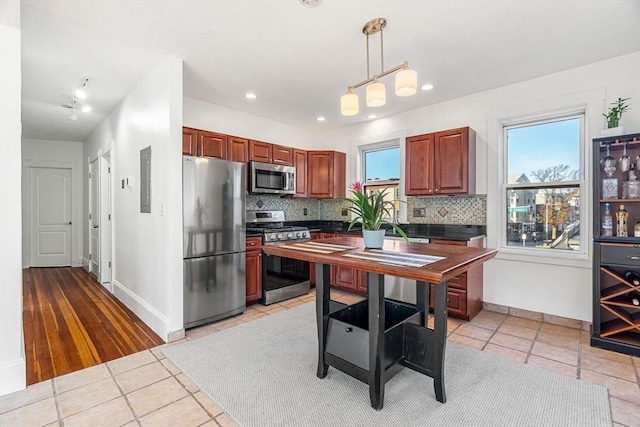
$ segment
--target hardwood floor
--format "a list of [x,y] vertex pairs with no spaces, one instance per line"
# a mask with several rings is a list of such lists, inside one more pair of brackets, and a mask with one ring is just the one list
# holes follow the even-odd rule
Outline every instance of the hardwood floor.
[[61,267],[30,268],[23,271],[23,312],[27,378],[27,385],[29,385],[112,360],[160,345],[164,342],[130,310],[109,293],[90,275],[83,268]]

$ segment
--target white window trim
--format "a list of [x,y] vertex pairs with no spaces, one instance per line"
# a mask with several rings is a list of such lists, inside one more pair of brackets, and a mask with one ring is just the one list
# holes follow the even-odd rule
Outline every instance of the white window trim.
[[[602,121],[600,115],[604,110],[606,94],[603,88],[537,101],[494,111],[487,115],[489,141],[495,141],[496,156],[489,156],[487,161],[488,183],[494,182],[487,188],[487,218],[496,221],[488,225],[488,246],[498,248],[499,252],[496,258],[508,260],[577,267],[590,269],[592,252],[592,229],[591,225],[593,217],[591,206],[592,189],[590,184],[592,180],[591,161],[592,152],[591,147],[592,139],[598,137]],[[505,126],[528,121],[536,121],[577,114],[584,114],[583,135],[582,142],[584,146],[581,152],[581,169],[580,180],[584,182],[581,192],[580,232],[582,237],[581,250],[572,252],[556,250],[545,251],[533,248],[520,248],[513,246],[506,246],[506,197],[504,197],[506,184],[506,144],[503,130]]]

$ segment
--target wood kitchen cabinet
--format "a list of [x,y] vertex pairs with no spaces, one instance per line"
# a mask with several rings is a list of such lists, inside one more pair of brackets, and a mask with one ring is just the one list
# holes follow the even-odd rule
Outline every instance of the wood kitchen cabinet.
[[197,156],[197,138],[198,130],[186,127],[183,127],[182,138],[182,150],[184,155]]
[[[482,310],[483,288],[483,266],[479,265],[471,268],[464,273],[449,280],[447,292],[448,302],[447,307],[449,316],[466,320],[470,320],[474,317]],[[430,244],[441,244],[483,248],[483,239],[478,239],[466,241],[458,241],[431,239]],[[430,307],[433,307],[435,291],[434,286],[436,285],[430,284]]]
[[247,237],[246,242],[247,251],[246,254],[246,303],[247,305],[258,301],[262,296],[262,237],[259,236],[255,237]]
[[205,157],[210,157],[222,159],[227,159],[227,135],[211,132],[199,130],[198,133],[198,155]]
[[273,145],[270,143],[259,141],[253,140],[249,140],[249,160],[267,163],[272,163],[272,153]]
[[293,197],[307,197],[307,151],[298,149],[293,149],[293,165],[296,169],[296,188],[295,193]]
[[249,159],[249,140],[244,138],[233,136],[227,136],[227,160],[238,162],[248,163]]
[[272,158],[271,163],[283,165],[288,166],[293,166],[293,148],[274,144],[272,144]]
[[333,199],[345,196],[346,182],[346,154],[335,151],[308,151],[307,154],[307,196],[311,198],[326,199]]
[[461,194],[475,194],[476,133],[471,128],[465,127],[428,134],[409,137],[406,140],[406,159],[405,164],[406,176],[405,191],[406,195],[438,195]]

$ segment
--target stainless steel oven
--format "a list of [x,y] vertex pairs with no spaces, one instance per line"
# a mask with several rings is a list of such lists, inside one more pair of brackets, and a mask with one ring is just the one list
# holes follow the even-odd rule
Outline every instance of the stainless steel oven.
[[295,167],[271,164],[259,162],[251,162],[250,170],[251,172],[250,177],[251,183],[250,188],[250,192],[255,193],[294,194],[295,194]]
[[[263,254],[262,261],[262,303],[267,305],[308,293],[310,289],[309,270],[309,262]],[[306,240],[310,238],[310,233],[306,227],[284,225],[284,213],[280,211],[246,211],[247,233],[262,234],[264,243],[284,241]]]

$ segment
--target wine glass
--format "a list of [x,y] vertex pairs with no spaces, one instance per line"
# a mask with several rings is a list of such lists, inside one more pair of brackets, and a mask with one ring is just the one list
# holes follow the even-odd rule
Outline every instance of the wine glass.
[[619,158],[620,169],[623,173],[629,171],[630,167],[631,160],[630,158],[627,154],[627,144],[625,141],[623,151],[623,155]]
[[616,160],[612,157],[610,155],[610,147],[607,143],[606,149],[607,153],[607,156],[603,159],[600,162],[607,177],[609,178],[613,177],[614,174],[616,170]]

